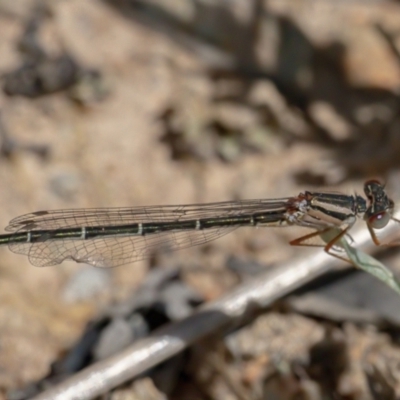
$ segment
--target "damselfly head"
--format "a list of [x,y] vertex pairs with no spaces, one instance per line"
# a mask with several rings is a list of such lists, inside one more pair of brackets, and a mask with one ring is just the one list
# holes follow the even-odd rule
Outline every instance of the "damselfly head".
[[376,180],[368,180],[364,185],[364,190],[365,194],[368,199],[369,203],[366,211],[364,215],[365,220],[371,228],[376,229],[382,229],[388,224],[392,217],[394,207],[394,203],[387,195],[383,184]]

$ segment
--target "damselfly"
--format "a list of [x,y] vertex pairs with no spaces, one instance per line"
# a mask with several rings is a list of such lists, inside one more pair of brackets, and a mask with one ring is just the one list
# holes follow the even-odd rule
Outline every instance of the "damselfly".
[[65,260],[72,260],[100,267],[113,267],[147,258],[160,249],[174,250],[203,244],[222,236],[242,226],[264,227],[273,226],[291,226],[295,225],[314,229],[314,232],[291,241],[290,245],[305,246],[321,246],[321,243],[315,244],[313,238],[323,237],[324,233],[335,232],[334,237],[322,245],[327,253],[343,259],[335,250],[341,238],[346,235],[358,217],[363,217],[366,222],[372,238],[376,245],[380,243],[375,231],[386,226],[393,217],[394,202],[389,199],[382,184],[375,180],[365,182],[364,189],[366,199],[358,195],[348,195],[337,193],[305,191],[294,197],[271,199],[249,200],[174,206],[161,206],[40,211],[18,217],[12,220],[6,230],[13,233],[0,236],[0,245],[8,245],[13,252],[27,255],[32,264],[38,266],[48,266],[58,264]]

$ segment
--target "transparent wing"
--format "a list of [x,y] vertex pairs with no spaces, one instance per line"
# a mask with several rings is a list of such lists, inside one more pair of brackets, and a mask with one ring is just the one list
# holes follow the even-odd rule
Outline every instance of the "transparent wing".
[[59,264],[65,260],[71,260],[82,263],[87,263],[97,267],[114,267],[148,258],[157,251],[174,250],[181,249],[202,244],[222,236],[234,230],[237,227],[225,227],[227,228],[211,229],[200,231],[170,231],[144,236],[106,237],[86,240],[76,239],[47,240],[43,242],[33,243],[20,243],[10,244],[9,247],[13,252],[27,255],[32,264],[39,267]]
[[10,221],[5,230],[11,232],[34,230],[46,230],[64,228],[103,226],[107,226],[150,222],[181,221],[232,215],[240,215],[258,212],[274,210],[280,210],[285,211],[287,205],[291,198],[283,198],[281,199],[269,199],[234,201],[201,204],[141,207],[111,208],[85,209],[71,209],[47,211],[39,211],[17,217]]
[[[58,264],[68,259],[93,265],[99,267],[113,267],[148,258],[157,251],[168,250],[175,250],[203,244],[222,236],[234,230],[237,226],[220,227],[191,231],[178,229],[150,234],[143,236],[138,235],[126,236],[106,236],[89,239],[52,239],[50,234],[48,240],[34,243],[10,243],[9,248],[14,252],[27,255],[31,263],[36,266],[48,266]],[[17,233],[31,231],[48,231],[66,228],[97,227],[151,222],[182,221],[233,215],[253,214],[258,212],[275,210],[279,213],[285,211],[288,199],[276,199],[274,200],[255,200],[176,206],[164,206],[100,209],[40,211],[18,217],[12,220],[6,230]]]

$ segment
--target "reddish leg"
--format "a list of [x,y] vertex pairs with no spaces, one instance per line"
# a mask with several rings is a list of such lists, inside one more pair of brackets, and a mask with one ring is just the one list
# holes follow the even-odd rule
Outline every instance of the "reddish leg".
[[[394,246],[398,246],[400,245],[400,241],[399,239],[391,241],[392,242],[385,243],[379,240],[376,234],[374,229],[371,225],[367,223],[367,227],[369,231],[371,237],[373,241],[376,246],[387,246],[389,247]],[[400,223],[400,220],[394,218],[390,218],[394,221],[398,223]]]
[[335,228],[328,228],[322,231],[316,231],[293,240],[289,244],[295,246],[319,247],[323,247],[325,252],[330,255],[339,259],[347,262],[351,262],[350,260],[339,255],[333,252],[332,247],[344,236],[345,236],[349,229],[349,227],[342,229],[337,228],[339,233],[330,240],[325,245],[321,244],[304,243],[314,237],[319,237],[323,240],[320,236],[333,230]]
[[371,237],[375,245],[380,246],[382,244],[378,239],[372,227],[367,223],[367,227],[369,231]]

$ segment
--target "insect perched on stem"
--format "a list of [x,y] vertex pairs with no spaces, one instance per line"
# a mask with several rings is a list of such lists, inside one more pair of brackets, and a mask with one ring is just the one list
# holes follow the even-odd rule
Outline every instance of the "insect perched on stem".
[[[314,229],[314,232],[291,241],[290,245],[303,246],[323,246],[325,251],[333,256],[347,260],[336,251],[340,247],[340,241],[349,231],[358,217],[364,217],[375,245],[381,244],[375,232],[388,224],[393,218],[393,201],[388,197],[382,184],[375,180],[369,180],[363,185],[366,199],[358,195],[348,195],[337,193],[305,191],[294,197],[271,199],[249,200],[187,205],[120,208],[111,208],[40,211],[18,217],[12,220],[6,230],[12,233],[0,235],[0,245],[8,245],[13,252],[27,255],[32,264],[38,266],[48,266],[58,264],[65,260],[72,260],[100,267],[113,267],[147,258],[156,250],[166,248],[174,250],[203,244],[222,236],[242,226],[262,227],[295,225]],[[322,237],[326,242],[317,244],[312,241]]]

